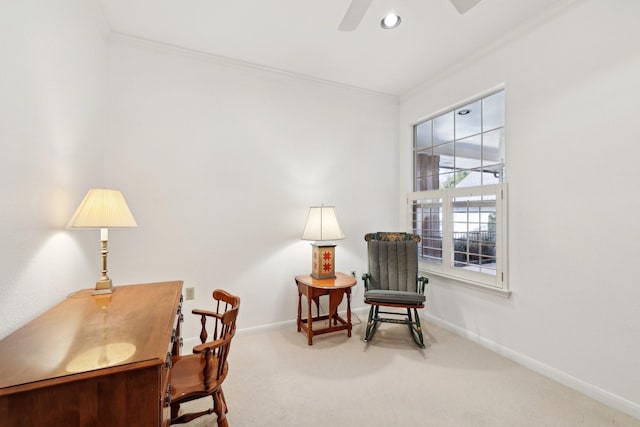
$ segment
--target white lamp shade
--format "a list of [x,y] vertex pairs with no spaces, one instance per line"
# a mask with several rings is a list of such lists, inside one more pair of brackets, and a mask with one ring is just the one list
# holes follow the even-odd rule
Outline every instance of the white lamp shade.
[[345,238],[338,223],[334,206],[312,206],[310,208],[306,223],[302,236],[302,240],[321,241],[337,240]]
[[121,192],[116,190],[106,189],[90,189],[70,220],[67,226],[70,228],[106,228],[129,227],[136,227],[137,223],[131,213]]

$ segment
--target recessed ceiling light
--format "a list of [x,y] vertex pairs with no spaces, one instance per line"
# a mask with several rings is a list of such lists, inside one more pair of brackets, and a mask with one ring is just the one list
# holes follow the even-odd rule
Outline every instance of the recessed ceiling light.
[[472,111],[469,109],[464,109],[459,111],[458,110],[458,115],[466,115],[470,113]]
[[388,30],[397,28],[400,24],[401,20],[400,16],[394,13],[390,13],[383,17],[380,23],[380,26],[384,29]]

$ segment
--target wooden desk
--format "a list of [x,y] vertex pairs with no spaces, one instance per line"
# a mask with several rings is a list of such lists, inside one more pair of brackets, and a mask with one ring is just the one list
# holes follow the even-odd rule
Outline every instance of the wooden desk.
[[182,281],[117,286],[115,293],[107,296],[91,296],[92,289],[77,292],[0,342],[0,423],[4,426],[62,426],[66,427],[95,426],[167,426],[171,412],[164,399],[167,393],[171,354],[179,350],[180,331],[179,327]]
[[[296,284],[298,289],[298,300],[297,329],[299,333],[303,329],[306,331],[308,339],[308,345],[312,345],[313,336],[317,335],[346,329],[348,337],[351,337],[352,324],[351,322],[350,301],[351,289],[357,282],[355,278],[349,275],[337,271],[335,279],[324,279],[320,280],[312,278],[310,275],[300,275],[295,277]],[[311,301],[315,301],[317,309],[319,306],[319,298],[324,295],[329,295],[329,310],[327,315],[313,317]],[[342,300],[345,293],[347,296],[347,319],[345,320],[337,314],[337,309]],[[322,320],[328,320],[329,325],[325,328],[316,330],[313,329],[313,321],[320,321]],[[306,319],[302,319],[302,295],[306,295],[308,308]]]

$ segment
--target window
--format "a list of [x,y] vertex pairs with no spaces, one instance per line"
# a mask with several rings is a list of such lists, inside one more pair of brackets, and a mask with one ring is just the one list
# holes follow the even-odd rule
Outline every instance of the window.
[[409,224],[413,232],[422,236],[419,254],[421,270],[452,278],[468,284],[477,285],[508,295],[506,283],[506,192],[504,152],[504,91],[502,90],[430,118],[414,126],[414,192],[410,193],[408,199]]

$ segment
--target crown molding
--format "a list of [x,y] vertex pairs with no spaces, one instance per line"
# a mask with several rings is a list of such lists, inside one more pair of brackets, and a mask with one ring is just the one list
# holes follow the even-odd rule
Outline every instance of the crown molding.
[[204,51],[187,48],[114,31],[110,31],[109,40],[115,43],[120,43],[153,50],[170,54],[184,56],[226,67],[231,67],[251,72],[259,72],[306,82],[317,85],[332,87],[336,89],[359,95],[371,96],[398,104],[398,96],[391,94],[372,90],[293,72],[214,54]]

